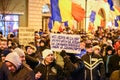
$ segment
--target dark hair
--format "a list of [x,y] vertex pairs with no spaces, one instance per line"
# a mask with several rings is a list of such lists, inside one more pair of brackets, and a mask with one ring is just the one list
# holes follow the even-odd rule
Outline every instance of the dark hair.
[[113,51],[112,52],[112,55],[114,51],[112,47],[113,46],[108,45],[105,50],[107,56],[109,50]]
[[0,34],[3,35],[2,31],[0,31]]
[[94,47],[93,46],[91,43],[87,43],[85,47],[88,48]]
[[113,50],[112,46],[108,45],[106,48],[106,51],[111,50]]
[[14,34],[10,34],[10,38],[12,38],[16,36]]

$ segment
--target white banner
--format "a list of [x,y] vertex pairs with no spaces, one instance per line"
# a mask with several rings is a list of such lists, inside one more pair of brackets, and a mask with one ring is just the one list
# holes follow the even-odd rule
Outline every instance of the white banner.
[[50,36],[50,42],[51,48],[54,52],[55,51],[61,52],[59,51],[64,50],[69,53],[73,53],[77,54],[80,53],[80,35],[66,34],[55,34],[51,33]]

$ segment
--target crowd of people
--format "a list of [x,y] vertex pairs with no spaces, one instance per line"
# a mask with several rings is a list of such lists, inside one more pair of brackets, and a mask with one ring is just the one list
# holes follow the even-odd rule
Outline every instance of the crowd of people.
[[[55,51],[52,50],[50,46],[50,32],[43,32],[41,28],[40,31],[35,31],[35,40],[34,42],[30,42],[29,41],[27,45],[20,45],[18,39],[12,34],[11,34],[6,38],[2,36],[2,33],[0,33],[0,80],[119,80],[120,78],[120,51],[120,30],[118,29],[101,29],[100,27],[95,31],[88,33],[87,33],[83,31],[73,31],[68,28],[60,32],[53,32],[51,33],[62,34],[75,34],[80,35],[80,53],[78,54],[69,53],[65,50],[61,50],[60,52],[56,52],[60,56],[57,56]],[[63,65],[58,64],[57,58],[61,58],[63,63]]]

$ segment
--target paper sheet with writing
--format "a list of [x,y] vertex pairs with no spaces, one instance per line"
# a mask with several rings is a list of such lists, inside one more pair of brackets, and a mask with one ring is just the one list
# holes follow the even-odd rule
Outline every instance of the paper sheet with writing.
[[80,53],[80,35],[66,34],[55,34],[51,33],[50,36],[50,42],[51,48],[53,51],[57,51],[60,52],[62,50],[66,50],[66,52],[73,53],[77,54]]

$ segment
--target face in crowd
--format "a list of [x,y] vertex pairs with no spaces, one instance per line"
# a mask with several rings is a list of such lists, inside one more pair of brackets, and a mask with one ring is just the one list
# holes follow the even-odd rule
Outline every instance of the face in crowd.
[[27,52],[28,54],[32,54],[33,52],[33,48],[31,47],[27,47]]
[[85,42],[80,42],[80,49],[85,49]]
[[49,56],[48,54],[44,60],[46,64],[49,64],[53,62],[54,60],[54,55],[53,54],[49,54]]
[[16,52],[12,52],[8,54],[5,59],[5,63],[8,68],[9,71],[15,73],[13,72],[17,72],[15,71],[18,70],[22,64],[22,60],[21,62],[20,57]]
[[3,50],[7,48],[7,40],[0,40],[0,49]]
[[6,62],[6,66],[7,66],[10,72],[15,72],[16,71],[16,67],[14,66],[15,65],[10,62]]
[[47,65],[48,65],[53,62],[55,58],[52,50],[48,49],[45,49],[42,53],[44,63]]
[[93,46],[90,44],[86,44],[86,50],[89,54],[93,53]]

